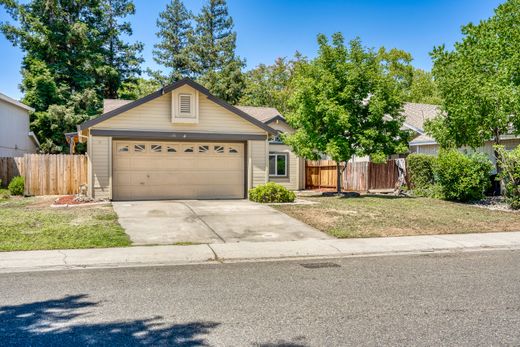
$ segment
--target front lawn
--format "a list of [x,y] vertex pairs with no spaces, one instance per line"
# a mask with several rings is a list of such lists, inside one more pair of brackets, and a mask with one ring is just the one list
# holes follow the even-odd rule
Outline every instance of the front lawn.
[[426,198],[404,198],[389,196],[362,196],[358,198],[319,197],[305,197],[304,199],[318,203],[311,205],[279,205],[273,207],[335,237],[342,238],[392,236],[483,232],[520,231],[520,214],[502,211],[494,211],[469,205]]
[[21,198],[13,197],[7,200],[0,200],[0,251],[52,249],[93,248],[129,246],[131,242],[118,222],[117,217],[111,206],[102,206],[67,208],[51,208],[49,199],[41,198]]

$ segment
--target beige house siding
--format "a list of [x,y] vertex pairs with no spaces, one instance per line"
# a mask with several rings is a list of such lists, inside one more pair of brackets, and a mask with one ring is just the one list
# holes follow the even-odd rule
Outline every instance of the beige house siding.
[[111,137],[103,137],[95,136],[90,138],[88,144],[88,152],[90,167],[89,174],[92,197],[98,199],[111,199],[111,160],[112,152]]
[[249,178],[249,188],[255,187],[258,185],[263,184],[267,182],[267,154],[268,156],[267,147],[267,141],[248,141],[247,148],[248,146]]
[[292,152],[289,146],[283,144],[269,143],[269,153],[288,153],[288,177],[269,177],[269,181],[271,181],[282,185],[288,189],[292,190],[296,190],[301,189],[300,181],[302,166],[303,159],[299,158],[294,152]]
[[[293,152],[289,146],[279,143],[269,143],[269,153],[288,153],[288,177],[280,178],[282,177],[268,177],[269,181],[278,183],[291,190],[297,190],[304,189],[305,182],[304,171],[305,160],[299,157]],[[286,133],[294,133],[294,129],[284,122],[276,120],[268,124],[271,128]]]
[[[198,132],[237,134],[266,134],[265,130],[258,127],[210,100],[205,96],[199,93],[199,121],[195,124],[186,124],[172,123],[172,92],[164,95],[127,111],[93,126],[92,128],[97,129],[135,130],[154,131],[175,131]],[[184,86],[176,90],[178,93],[185,92],[197,93],[197,91],[188,86]]]

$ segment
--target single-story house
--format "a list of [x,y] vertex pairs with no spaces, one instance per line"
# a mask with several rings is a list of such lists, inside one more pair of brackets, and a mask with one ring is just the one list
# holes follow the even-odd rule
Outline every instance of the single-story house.
[[[439,112],[439,107],[435,105],[412,103],[406,103],[404,106],[404,112],[406,116],[404,127],[411,130],[415,133],[415,136],[409,144],[410,149],[410,153],[420,153],[434,155],[438,154],[440,146],[435,140],[435,139],[425,133],[424,126],[426,120],[431,119],[437,116]],[[501,135],[501,140],[506,149],[510,150],[516,148],[520,143],[520,139],[518,136],[510,135]],[[486,153],[488,157],[493,163],[494,166],[496,162],[493,149],[494,141],[487,141],[483,146],[476,149],[476,151]]]
[[27,153],[35,153],[39,147],[39,143],[34,133],[30,131],[30,114],[34,109],[14,99],[9,97],[4,94],[0,93],[0,157],[17,157],[22,156]]
[[270,181],[275,181],[293,190],[304,188],[304,160],[294,155],[288,147],[280,142],[277,135],[281,132],[292,131],[278,111],[272,108],[236,107],[214,96],[206,89],[188,77],[135,101],[119,100],[106,100],[104,113],[98,117],[78,125],[78,141],[87,142],[88,170],[88,190],[91,197],[119,200],[174,199],[213,199],[246,198],[248,189]]

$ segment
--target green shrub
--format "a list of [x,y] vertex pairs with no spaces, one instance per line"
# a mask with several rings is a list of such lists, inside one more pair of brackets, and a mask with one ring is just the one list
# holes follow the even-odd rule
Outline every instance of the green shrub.
[[434,164],[434,168],[435,182],[440,185],[440,189],[443,197],[448,200],[452,200],[464,202],[482,199],[486,190],[490,185],[490,181],[489,176],[493,166],[485,154],[481,153],[464,154],[456,150],[441,150],[437,159]]
[[433,168],[436,158],[434,156],[423,154],[412,154],[407,157],[407,168],[409,176],[409,179],[414,195],[425,196],[432,196],[432,188],[434,184],[434,173]]
[[498,156],[497,160],[501,170],[498,179],[503,180],[505,187],[505,194],[508,204],[514,209],[520,209],[520,146],[511,151],[506,151],[503,146],[495,146]]
[[15,176],[11,181],[8,186],[9,192],[10,190],[11,195],[23,195],[24,193],[24,177],[20,176]]
[[249,190],[249,200],[262,203],[278,203],[293,202],[295,199],[295,193],[280,185],[276,183],[272,182],[267,183],[256,187]]

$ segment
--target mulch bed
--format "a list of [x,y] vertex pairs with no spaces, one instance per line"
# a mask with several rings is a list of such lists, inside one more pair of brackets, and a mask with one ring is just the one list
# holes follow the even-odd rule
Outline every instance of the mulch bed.
[[89,203],[89,201],[78,201],[74,200],[75,196],[73,195],[65,195],[67,196],[63,196],[55,200],[54,205],[78,205],[80,204]]

